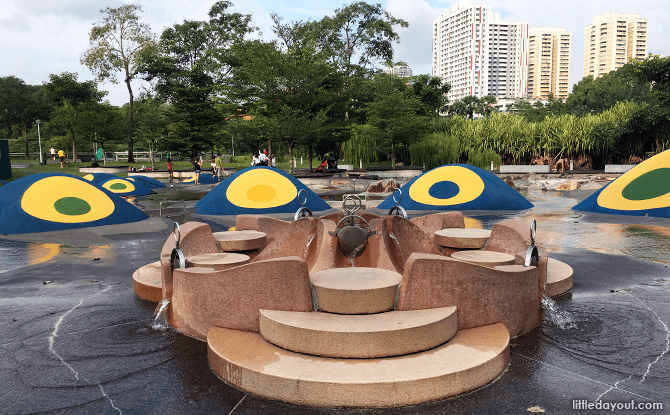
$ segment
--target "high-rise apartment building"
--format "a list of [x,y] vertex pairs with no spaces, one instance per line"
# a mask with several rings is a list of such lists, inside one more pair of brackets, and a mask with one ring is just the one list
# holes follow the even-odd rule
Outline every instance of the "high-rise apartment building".
[[411,77],[412,75],[412,69],[408,66],[401,65],[397,65],[395,66],[383,69],[384,73],[396,75],[399,77]]
[[648,19],[642,19],[639,14],[605,13],[598,16],[594,16],[591,25],[587,25],[585,31],[584,66],[583,76],[591,76],[597,78],[613,70],[620,68],[632,58],[639,60],[645,60],[647,53]]
[[571,35],[562,28],[531,27],[529,31],[528,60],[528,97],[532,99],[546,99],[551,94],[555,98],[566,99],[569,92],[569,83],[571,40]]
[[500,14],[491,12],[489,6],[472,4],[468,0],[464,0],[452,6],[450,10],[441,15],[434,21],[433,36],[433,55],[432,76],[438,76],[452,87],[447,97],[452,102],[470,95],[481,97],[491,95],[501,98],[516,98],[525,97],[527,85],[527,72],[528,22],[504,22],[500,20]]

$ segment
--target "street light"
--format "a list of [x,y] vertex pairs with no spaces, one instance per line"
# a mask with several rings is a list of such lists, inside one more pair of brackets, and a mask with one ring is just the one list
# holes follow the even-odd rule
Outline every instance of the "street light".
[[41,122],[38,118],[36,121],[38,128],[38,137],[39,149],[40,165],[44,164],[43,163],[43,157],[41,145],[40,125]]

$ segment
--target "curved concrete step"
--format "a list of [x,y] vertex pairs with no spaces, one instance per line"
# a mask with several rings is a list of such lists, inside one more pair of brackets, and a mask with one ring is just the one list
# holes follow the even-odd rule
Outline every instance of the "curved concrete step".
[[318,309],[329,313],[348,314],[369,314],[385,312],[394,309],[398,287],[402,279],[402,275],[394,271],[376,268],[357,267],[326,269],[310,274],[310,280],[315,290],[318,303]]
[[573,268],[559,260],[548,258],[547,265],[547,278],[545,291],[545,295],[549,297],[557,296],[566,292],[573,288]]
[[304,405],[326,407],[385,407],[409,405],[448,398],[479,388],[496,379],[505,369],[509,362],[509,334],[502,322],[491,325],[470,329],[459,330],[448,343],[430,350],[405,356],[371,359],[335,359],[300,354],[285,350],[265,341],[259,334],[212,327],[208,334],[208,360],[213,371],[224,381],[244,391],[270,399]]
[[271,310],[259,310],[261,336],[267,341],[285,349],[300,353],[326,357],[345,358],[372,358],[404,355],[423,351],[439,346],[453,337],[457,330],[457,315],[456,306],[432,309],[405,311],[393,311],[379,314],[357,315],[346,315],[317,312],[298,312]]
[[161,266],[161,262],[157,261],[146,265],[136,270],[132,275],[133,281],[133,292],[139,297],[146,300],[158,303],[162,300],[162,289]]

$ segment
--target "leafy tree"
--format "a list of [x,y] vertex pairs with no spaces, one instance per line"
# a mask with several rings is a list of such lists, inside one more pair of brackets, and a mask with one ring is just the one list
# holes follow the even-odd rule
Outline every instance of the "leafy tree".
[[597,79],[590,76],[585,77],[573,87],[573,92],[567,99],[566,104],[570,112],[577,115],[583,115],[589,113],[598,114],[612,107],[618,102],[627,101],[644,102],[650,90],[648,82],[642,82],[637,74],[635,63],[628,63],[617,70],[612,71]]
[[75,73],[64,72],[60,75],[50,75],[50,82],[45,84],[45,89],[48,96],[59,106],[52,113],[50,125],[54,127],[58,126],[62,129],[66,130],[70,135],[72,140],[72,156],[73,162],[76,158],[76,133],[79,126],[79,119],[76,115],[81,104],[92,102],[99,102],[107,93],[104,91],[99,91],[95,82],[93,81],[78,82],[78,75]]
[[[77,127],[78,134],[80,138],[87,137],[88,144],[98,143],[101,148],[106,149],[108,143],[123,141],[124,136],[126,112],[123,109],[109,104],[108,102],[100,103],[96,101],[88,101],[79,105],[74,117],[74,122]],[[103,163],[106,164],[106,159],[103,155]],[[84,140],[79,140],[82,145]]]
[[231,46],[242,42],[245,35],[254,29],[249,25],[251,16],[237,13],[228,13],[227,9],[233,5],[227,1],[220,1],[213,5],[209,13],[210,21],[186,21],[164,30],[159,41],[157,53],[146,59],[143,69],[147,74],[146,80],[155,81],[155,90],[159,99],[169,102],[173,108],[172,133],[169,146],[171,150],[190,151],[192,156],[203,148],[212,149],[218,130],[217,126],[224,120],[223,114],[217,110],[217,100],[230,74]]
[[441,78],[427,75],[420,75],[413,78],[411,84],[414,95],[420,100],[422,108],[421,113],[426,116],[437,116],[446,110],[446,105],[448,101],[446,95],[451,89],[450,85],[442,82]]
[[394,76],[380,74],[374,77],[374,101],[368,104],[366,109],[368,118],[368,125],[375,127],[376,133],[385,147],[381,150],[387,153],[388,158],[392,160],[393,167],[399,151],[402,159],[408,158],[410,145],[419,139],[428,128],[427,117],[422,114],[425,108],[419,98],[412,93],[412,89],[408,88],[402,80]]
[[146,23],[140,22],[141,5],[127,4],[116,8],[108,7],[100,12],[105,14],[103,21],[92,29],[89,36],[90,48],[81,56],[81,63],[86,65],[96,74],[99,81],[109,80],[113,83],[117,83],[116,72],[122,71],[129,95],[128,126],[128,162],[134,162],[133,151],[133,108],[134,98],[131,81],[136,78],[140,69],[143,56],[147,55],[156,46],[154,34]]
[[42,87],[38,86],[26,85],[23,80],[12,76],[0,78],[0,129],[6,137],[11,137],[14,132],[24,136],[26,157],[29,157],[29,132],[35,125],[35,120],[40,119],[45,120],[49,115],[51,104],[45,95]]
[[304,146],[311,155],[316,146],[322,141],[332,136],[332,131],[336,126],[330,121],[339,117],[330,114],[343,106],[337,104],[343,99],[339,93],[342,82],[340,74],[318,53],[312,48],[297,46],[282,51],[275,42],[267,43],[252,41],[236,47],[236,65],[233,70],[232,88],[228,92],[244,106],[245,112],[254,117],[249,124],[256,127],[257,133],[269,140],[280,140],[286,144],[291,160],[295,147]]

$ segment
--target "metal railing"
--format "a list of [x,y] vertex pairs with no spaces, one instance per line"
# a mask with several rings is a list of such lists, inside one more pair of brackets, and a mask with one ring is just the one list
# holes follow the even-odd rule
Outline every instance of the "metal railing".
[[186,205],[184,200],[167,200],[165,201],[161,201],[159,204],[159,217],[162,217],[162,214],[163,204],[172,204],[172,206],[176,205],[177,204],[182,203],[183,207],[183,214],[186,214]]

